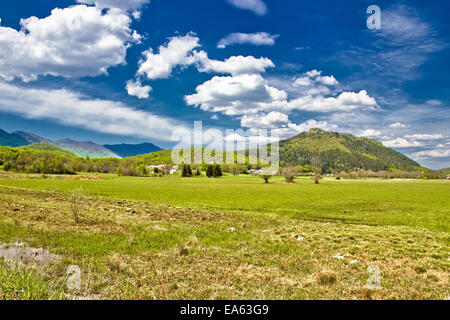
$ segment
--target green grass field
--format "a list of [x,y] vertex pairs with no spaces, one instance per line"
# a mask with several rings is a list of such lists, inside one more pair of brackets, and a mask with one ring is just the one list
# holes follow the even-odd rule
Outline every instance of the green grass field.
[[[327,177],[317,185],[307,177],[296,179],[296,184],[286,184],[277,176],[268,185],[255,176],[226,176],[220,179],[168,177],[154,178],[136,178],[105,175],[92,180],[56,179],[20,179],[3,175],[0,179],[0,243],[10,244],[21,240],[36,248],[47,248],[61,258],[56,262],[37,266],[31,263],[11,266],[18,280],[0,284],[0,298],[28,298],[177,299],[443,299],[449,296],[449,260],[450,182],[445,180],[428,181],[416,180],[335,180]],[[79,186],[85,191],[81,222],[75,222],[71,214],[68,192]],[[64,287],[65,271],[69,265],[79,265],[82,270],[82,289],[75,292]],[[378,266],[381,270],[381,289],[367,289],[368,266]],[[27,280],[31,289],[19,291]]]

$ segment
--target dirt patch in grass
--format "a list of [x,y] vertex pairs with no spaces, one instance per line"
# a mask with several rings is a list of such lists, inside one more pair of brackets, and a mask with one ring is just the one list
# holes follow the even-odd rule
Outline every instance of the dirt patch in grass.
[[57,261],[59,258],[57,255],[50,253],[48,249],[38,248],[34,248],[30,247],[25,243],[19,242],[11,244],[0,244],[0,258],[11,261],[25,263],[35,263],[41,265],[52,263]]

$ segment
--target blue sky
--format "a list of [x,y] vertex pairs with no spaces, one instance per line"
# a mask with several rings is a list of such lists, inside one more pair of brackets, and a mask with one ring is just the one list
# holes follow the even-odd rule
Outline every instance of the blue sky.
[[[223,130],[242,128],[251,134],[261,128],[277,129],[281,137],[287,138],[314,127],[374,138],[427,166],[437,168],[450,167],[450,133],[449,46],[450,30],[448,1],[324,1],[200,0],[194,1],[130,0],[27,1],[19,0],[0,3],[0,128],[8,131],[25,130],[53,139],[68,138],[106,143],[135,143],[149,141],[164,147],[172,147],[171,133],[178,128],[191,128],[194,121],[202,120],[205,127]],[[369,30],[366,25],[368,5],[377,4],[381,10],[381,30]]]

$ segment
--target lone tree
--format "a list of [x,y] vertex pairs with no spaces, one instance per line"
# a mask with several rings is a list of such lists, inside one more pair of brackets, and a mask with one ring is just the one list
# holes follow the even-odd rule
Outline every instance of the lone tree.
[[278,170],[277,169],[269,168],[264,168],[259,176],[266,182],[264,183],[269,183],[269,180],[276,174]]
[[260,175],[260,177],[266,182],[264,183],[269,183],[269,179],[272,178],[272,175]]
[[281,173],[285,178],[285,181],[288,183],[294,183],[294,180],[297,175],[298,177],[299,171],[297,168],[293,167],[291,168],[284,168]]

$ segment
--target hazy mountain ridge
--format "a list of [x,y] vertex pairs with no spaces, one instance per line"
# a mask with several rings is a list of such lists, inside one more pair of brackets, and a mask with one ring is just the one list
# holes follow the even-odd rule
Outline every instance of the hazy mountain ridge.
[[[142,154],[147,154],[162,149],[151,143],[133,144],[101,145],[91,141],[82,142],[70,139],[65,139],[54,141],[29,132],[19,131],[9,133],[0,129],[0,146],[20,147],[32,144],[38,144],[43,143],[53,145],[61,149],[63,149],[80,157],[101,158],[105,158],[112,157],[116,158],[125,157],[130,157]],[[33,146],[36,147],[43,148],[41,150],[51,151],[49,147],[41,146]]]
[[71,152],[79,156],[83,157],[98,158],[119,157],[117,154],[108,149],[103,146],[90,141],[85,142],[81,142],[70,139],[62,139],[64,140],[59,140],[54,143],[57,146],[61,148]]
[[104,147],[116,153],[118,156],[123,157],[129,157],[146,154],[163,150],[151,143],[143,143],[141,144],[124,144],[108,145],[104,145]]
[[5,131],[0,129],[0,146],[6,146],[17,147],[29,144],[29,142],[24,138],[19,135],[13,133],[11,134]]

